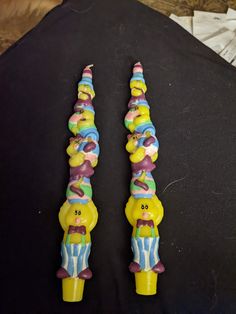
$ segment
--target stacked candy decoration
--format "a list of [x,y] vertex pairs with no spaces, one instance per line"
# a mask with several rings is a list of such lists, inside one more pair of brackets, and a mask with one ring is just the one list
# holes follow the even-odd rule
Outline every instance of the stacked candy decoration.
[[129,266],[129,270],[135,274],[136,292],[142,295],[151,295],[156,294],[157,278],[159,273],[164,272],[164,267],[160,260],[158,252],[159,246],[159,233],[157,228],[163,217],[163,207],[156,195],[156,185],[151,173],[156,167],[154,163],[158,157],[158,152],[159,144],[156,135],[156,131],[150,117],[150,108],[145,96],[147,89],[143,75],[143,68],[140,62],[134,64],[133,75],[130,82],[131,94],[132,95],[128,105],[129,110],[125,117],[125,126],[132,133],[128,135],[128,142],[125,149],[130,153],[130,158],[132,170],[132,178],[130,187],[131,195],[126,205],[125,211],[127,218],[133,229],[131,243],[132,250],[134,255],[133,260]]
[[90,182],[90,178],[94,172],[93,168],[97,165],[99,152],[99,147],[98,143],[99,137],[94,121],[95,112],[92,104],[92,100],[95,96],[92,80],[91,64],[83,69],[82,79],[78,85],[78,99],[74,107],[74,113],[69,120],[69,129],[75,136],[71,138],[67,151],[69,156],[70,174],[69,182],[66,193],[67,199],[61,208],[59,214],[59,221],[64,231],[64,235],[61,247],[62,262],[61,267],[57,272],[57,277],[62,279],[63,299],[65,301],[72,302],[81,301],[83,297],[84,282],[92,277],[92,273],[88,265],[88,258],[90,253],[91,243],[90,233],[97,223],[98,215],[97,210],[92,200],[92,188]]

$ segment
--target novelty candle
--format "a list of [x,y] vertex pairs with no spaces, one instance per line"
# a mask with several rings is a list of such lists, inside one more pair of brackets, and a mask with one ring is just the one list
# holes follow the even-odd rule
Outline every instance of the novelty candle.
[[99,135],[94,120],[95,113],[92,101],[95,95],[92,79],[91,65],[84,68],[82,78],[78,85],[78,99],[74,107],[74,114],[70,117],[68,125],[69,129],[74,135],[70,140],[67,152],[69,156],[70,174],[69,182],[66,193],[67,199],[60,209],[59,216],[60,224],[64,231],[64,235],[61,247],[62,262],[61,267],[57,272],[57,277],[62,279],[63,300],[70,302],[82,301],[85,280],[92,278],[92,272],[89,267],[88,262],[91,246],[91,240],[90,233],[97,223],[98,215],[96,207],[92,200],[92,188],[90,182],[90,178],[94,172],[94,168],[98,163],[99,147],[98,143]]
[[156,185],[151,172],[156,168],[154,163],[158,157],[158,152],[159,144],[156,135],[156,131],[150,117],[150,108],[145,96],[147,89],[143,74],[143,68],[140,61],[133,66],[133,75],[130,82],[131,94],[131,98],[128,104],[128,112],[125,117],[125,126],[130,132],[126,146],[126,150],[129,151],[132,171],[132,177],[130,187],[131,195],[126,205],[125,211],[127,219],[133,228],[131,243],[133,254],[133,260],[129,266],[129,270],[135,274],[136,292],[142,295],[151,295],[156,294],[156,290],[158,274],[164,272],[165,268],[160,260],[158,252],[159,246],[159,233],[157,228],[163,217],[163,208],[161,203],[156,194]]

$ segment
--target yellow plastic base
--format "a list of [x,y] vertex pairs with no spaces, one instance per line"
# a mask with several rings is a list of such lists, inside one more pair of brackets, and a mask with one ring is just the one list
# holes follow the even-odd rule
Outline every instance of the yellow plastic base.
[[63,296],[63,300],[67,302],[78,302],[82,300],[83,299],[84,281],[84,280],[77,278],[67,278],[62,280],[62,286]]
[[158,274],[153,272],[154,271],[146,271],[148,272],[140,271],[142,272],[135,273],[135,279],[136,289],[136,293],[142,295],[155,295],[157,291],[157,282]]

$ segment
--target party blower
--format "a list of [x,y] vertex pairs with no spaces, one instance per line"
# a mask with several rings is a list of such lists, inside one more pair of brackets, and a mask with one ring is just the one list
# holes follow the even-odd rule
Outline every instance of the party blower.
[[92,278],[92,273],[89,267],[88,262],[91,246],[91,240],[90,233],[97,223],[98,215],[96,207],[92,200],[92,188],[90,182],[90,178],[94,172],[94,168],[98,163],[99,147],[98,143],[99,137],[94,121],[95,112],[92,104],[92,100],[95,96],[92,80],[91,65],[84,68],[82,78],[78,85],[78,99],[74,107],[74,114],[70,117],[68,126],[74,137],[70,138],[70,142],[66,152],[69,156],[70,174],[69,182],[66,193],[67,199],[60,209],[59,216],[60,224],[64,231],[64,235],[61,247],[62,262],[61,267],[57,272],[57,277],[62,279],[63,300],[70,302],[82,301],[85,280]]
[[131,243],[131,247],[134,255],[133,260],[129,266],[129,270],[135,275],[136,293],[143,295],[151,295],[156,294],[158,274],[164,272],[165,268],[160,260],[158,252],[159,246],[159,233],[157,228],[163,217],[163,207],[160,201],[156,195],[156,185],[151,173],[156,167],[154,163],[158,157],[158,152],[159,144],[156,135],[156,131],[150,117],[150,108],[145,96],[147,89],[143,75],[143,68],[140,61],[133,66],[133,75],[130,82],[131,94],[131,98],[128,104],[129,110],[125,117],[125,126],[132,133],[128,135],[128,141],[126,145],[126,149],[130,154],[132,173],[130,188],[131,195],[126,205],[125,211],[127,219],[133,228]]

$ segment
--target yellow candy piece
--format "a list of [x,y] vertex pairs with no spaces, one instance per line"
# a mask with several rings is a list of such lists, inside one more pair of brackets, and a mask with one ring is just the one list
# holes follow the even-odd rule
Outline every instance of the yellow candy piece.
[[78,132],[78,130],[77,126],[75,126],[70,129],[70,131],[74,134],[72,135],[76,136]]
[[[95,97],[95,91],[88,86],[89,85],[79,84],[78,89],[78,98],[81,99],[85,100],[83,98],[81,98],[82,93],[84,95],[88,94],[90,95],[92,99]],[[88,100],[88,95],[87,96],[86,100],[87,98]],[[83,97],[85,96],[82,96]]]
[[91,120],[95,121],[94,120],[94,113],[88,110],[84,110],[82,114],[82,119]]
[[143,114],[150,116],[150,111],[148,107],[144,106],[138,106],[138,110],[140,115],[145,115]]
[[98,162],[98,158],[97,158],[91,162],[91,164],[93,168],[97,166]]
[[79,166],[83,163],[85,159],[85,155],[82,152],[78,152],[72,156],[71,157],[69,160],[69,164],[71,167],[75,167]]
[[143,171],[140,177],[139,176],[139,181],[144,182],[145,180],[146,175],[146,171]]
[[152,163],[153,162],[155,162],[157,160],[158,156],[158,152],[155,153],[155,154],[151,156]]
[[131,91],[131,95],[137,97],[141,95],[142,94],[142,90],[134,88],[132,88]]
[[78,99],[85,100],[87,100],[89,98],[88,94],[82,93],[84,92],[79,92],[78,95]]
[[140,80],[134,80],[130,82],[131,93],[133,96],[137,96],[132,94],[132,90],[140,90],[144,93],[146,93],[147,89],[147,87],[145,83]]
[[150,136],[152,136],[151,132],[150,131],[146,131],[145,134],[148,139]]
[[139,116],[134,119],[134,123],[138,126],[141,124],[148,122],[150,122],[150,116],[146,114],[142,114],[144,115]]
[[77,153],[77,148],[78,144],[74,141],[73,140],[67,148],[66,151],[69,156],[71,156]]
[[126,145],[126,149],[129,153],[133,153],[134,152],[136,148],[137,138],[136,136],[131,136],[133,137],[130,137]]
[[128,126],[128,128],[132,134],[135,130],[136,124],[134,123],[130,123]]
[[144,159],[145,155],[145,149],[143,147],[139,147],[134,153],[130,155],[130,160],[132,163],[136,163],[140,162]]

